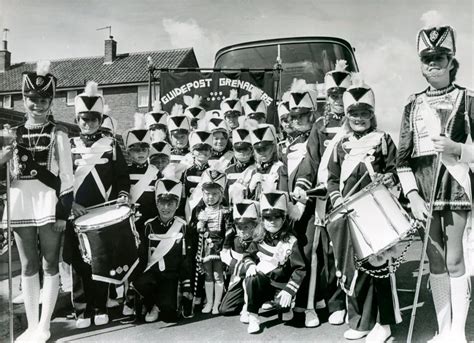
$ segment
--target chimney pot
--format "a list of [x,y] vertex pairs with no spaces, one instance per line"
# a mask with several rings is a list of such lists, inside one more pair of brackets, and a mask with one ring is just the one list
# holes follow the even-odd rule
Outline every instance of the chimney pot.
[[10,68],[11,64],[11,52],[9,52],[7,46],[8,48],[7,40],[3,40],[2,49],[1,51],[0,49],[0,73],[2,73],[6,71]]

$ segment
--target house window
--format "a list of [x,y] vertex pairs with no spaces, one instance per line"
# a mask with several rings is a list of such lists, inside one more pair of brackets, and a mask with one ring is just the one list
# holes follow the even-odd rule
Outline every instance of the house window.
[[67,91],[67,105],[70,106],[74,106],[74,100],[77,95],[78,92],[76,91]]
[[[148,105],[148,86],[138,86],[138,107],[147,107]],[[152,104],[158,95],[159,97],[159,85],[155,85],[153,94],[152,95]]]
[[12,96],[10,95],[4,95],[3,98],[3,108],[6,108],[11,109],[13,107],[12,100]]

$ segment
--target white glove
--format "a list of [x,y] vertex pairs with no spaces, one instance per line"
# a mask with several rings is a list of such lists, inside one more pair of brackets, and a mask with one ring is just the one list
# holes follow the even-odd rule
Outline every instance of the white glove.
[[281,307],[285,308],[290,306],[292,298],[291,294],[286,291],[287,290],[281,290],[277,297],[278,298],[280,299],[279,303]]
[[246,273],[246,277],[250,277],[256,275],[257,273],[256,267],[253,263],[247,270]]
[[232,260],[232,258],[230,254],[230,250],[228,249],[223,249],[220,253],[220,257],[222,262],[227,265],[229,266]]
[[306,191],[302,189],[303,188],[296,186],[292,194],[293,199],[304,204],[306,203],[308,199]]

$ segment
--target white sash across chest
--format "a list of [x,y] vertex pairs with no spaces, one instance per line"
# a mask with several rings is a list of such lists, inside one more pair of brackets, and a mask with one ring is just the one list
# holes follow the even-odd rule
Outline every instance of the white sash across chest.
[[306,138],[306,141],[301,143],[292,144],[287,147],[287,158],[288,162],[287,166],[288,170],[288,175],[291,176],[296,170],[301,162],[304,158],[305,157],[308,140]]
[[296,237],[291,237],[288,242],[279,241],[276,246],[270,246],[264,242],[260,243],[261,248],[271,254],[266,254],[260,251],[256,253],[258,258],[259,258],[259,262],[256,267],[257,270],[265,274],[269,273],[285,263],[288,259],[291,253],[293,246],[296,241]]
[[130,194],[131,202],[134,203],[138,201],[138,200],[144,192],[148,189],[150,184],[157,176],[158,170],[155,166],[150,164],[145,172],[138,182],[130,187]]
[[112,139],[109,137],[103,137],[92,144],[92,146],[88,148],[84,145],[83,141],[79,138],[73,139],[76,147],[71,150],[72,152],[81,154],[81,158],[75,163],[77,167],[74,173],[74,192],[76,192],[82,184],[89,173],[91,173],[105,201],[107,201],[111,190],[106,190],[95,168],[96,164],[103,164],[109,161],[106,159],[102,158],[103,153],[111,151],[113,150]]
[[348,141],[342,143],[346,149],[350,149],[349,153],[347,154],[342,162],[340,180],[340,191],[342,192],[345,182],[360,163],[364,163],[370,175],[374,174],[373,168],[371,163],[374,158],[373,156],[375,149],[380,143],[384,133],[380,131],[374,131],[358,139],[354,136],[351,136]]
[[164,258],[166,255],[172,248],[177,240],[181,239],[183,236],[182,232],[183,223],[179,220],[175,219],[175,220],[165,235],[157,234],[149,234],[148,237],[151,240],[156,241],[160,241],[157,247],[152,252],[147,265],[145,272],[158,262],[159,270],[162,271],[166,269]]

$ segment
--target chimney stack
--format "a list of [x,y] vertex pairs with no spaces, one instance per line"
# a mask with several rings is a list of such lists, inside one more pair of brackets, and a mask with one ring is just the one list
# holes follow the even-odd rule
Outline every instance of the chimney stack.
[[105,40],[105,49],[104,60],[104,64],[112,64],[115,59],[116,59],[117,53],[117,43],[114,39],[113,41],[113,36],[109,36],[109,39]]
[[3,37],[2,46],[0,52],[0,73],[2,73],[6,71],[10,68],[11,64],[11,52],[8,51],[8,49],[7,32],[10,31],[6,28],[4,29],[3,30]]

